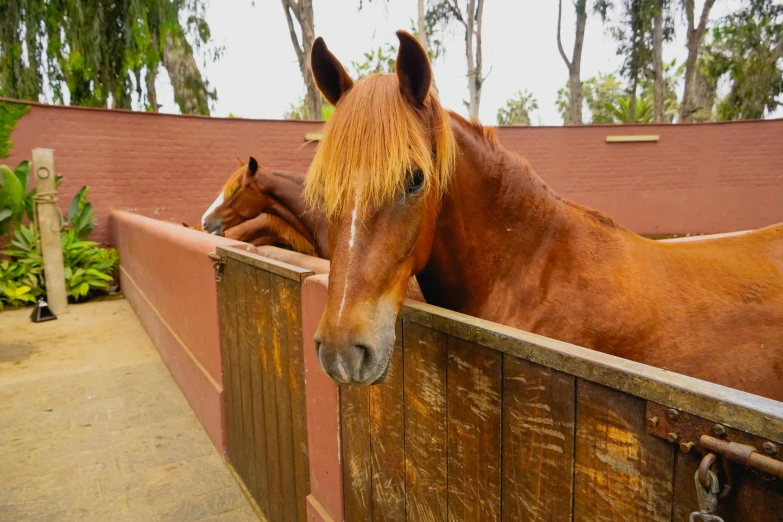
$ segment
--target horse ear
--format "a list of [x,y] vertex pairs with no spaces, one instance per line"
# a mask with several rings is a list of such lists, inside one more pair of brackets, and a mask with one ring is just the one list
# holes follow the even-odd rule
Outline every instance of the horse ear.
[[336,105],[340,98],[347,93],[353,85],[353,81],[348,75],[344,68],[334,55],[328,49],[322,37],[318,37],[313,44],[311,50],[311,69],[317,86],[329,103]]
[[258,169],[258,164],[255,158],[251,157],[250,157],[248,165],[248,168],[251,176],[256,174],[256,173]]
[[432,72],[428,57],[418,40],[410,34],[404,31],[397,31],[396,33],[400,42],[396,64],[396,71],[401,92],[406,99],[416,107],[422,107],[429,92],[432,80]]

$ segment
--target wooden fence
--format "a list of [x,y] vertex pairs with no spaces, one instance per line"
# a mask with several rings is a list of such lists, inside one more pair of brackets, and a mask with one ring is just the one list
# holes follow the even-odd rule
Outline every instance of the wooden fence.
[[225,404],[229,461],[269,522],[305,520],[305,500],[310,488],[305,399],[300,290],[302,280],[313,272],[230,247],[216,249],[220,258],[217,270]]
[[[762,454],[779,459],[783,433],[783,403],[770,400],[408,300],[397,325],[397,343],[386,382],[369,388],[340,387],[335,413],[340,417],[337,470],[318,474],[342,488],[343,509],[325,510],[323,499],[311,499],[320,511],[311,520],[381,521],[385,520],[552,521],[684,521],[698,508],[694,475],[703,455],[698,451],[700,434],[750,445]],[[229,457],[269,520],[305,520],[305,497],[309,493],[300,303],[300,282],[309,272],[232,249],[218,249],[227,257],[219,287],[223,330]],[[732,463],[730,495],[719,503],[718,513],[728,522],[778,520],[783,512],[783,481]],[[308,377],[307,401],[313,402]]]

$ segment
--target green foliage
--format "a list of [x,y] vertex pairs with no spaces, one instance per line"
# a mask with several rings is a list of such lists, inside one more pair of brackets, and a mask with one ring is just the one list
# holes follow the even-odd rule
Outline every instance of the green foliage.
[[33,200],[36,190],[28,190],[29,161],[22,161],[13,172],[7,165],[0,165],[0,237],[5,235],[15,227],[20,225],[26,215],[29,219],[33,218],[34,204]]
[[[118,2],[107,0],[76,0],[67,2],[46,0],[0,0],[0,90],[8,97],[39,101],[47,90],[51,92],[53,101],[63,104],[67,87],[72,105],[130,108],[131,97],[134,92],[141,98],[144,71],[156,71],[166,55],[167,41],[192,56],[191,41],[197,50],[210,44],[211,35],[205,19],[206,0],[141,0]],[[200,77],[183,80],[196,82],[192,90],[195,98],[204,91],[209,95],[208,82]],[[221,51],[217,46],[206,49],[210,59],[217,59]],[[184,71],[170,65],[166,68],[173,80]]]
[[78,238],[83,240],[88,238],[97,225],[97,218],[94,213],[91,205],[87,200],[89,188],[84,185],[79,191],[73,199],[68,211],[67,218],[67,222]]
[[[290,104],[288,109],[284,114],[282,118],[292,120],[306,120],[310,119],[307,104],[305,97],[299,97],[296,103]],[[331,116],[335,108],[329,104],[321,94],[321,119],[326,122]]]
[[114,249],[105,250],[100,248],[97,243],[80,239],[73,228],[63,231],[61,237],[65,270],[66,289],[69,294],[76,302],[97,291],[106,291],[111,285],[114,279],[113,275],[117,267],[118,257]]
[[376,73],[391,73],[395,72],[397,50],[397,46],[388,43],[384,45],[364,53],[364,59],[361,61],[352,61],[352,67],[354,71],[354,81]]
[[[61,234],[67,291],[72,300],[79,301],[108,290],[116,279],[119,262],[118,254],[115,249],[105,249],[87,238],[97,224],[90,204],[87,200],[88,189],[84,186],[74,198],[69,208],[66,225]],[[8,258],[0,260],[0,310],[4,305],[19,306],[36,302],[37,298],[46,293],[39,233],[34,225],[24,225],[20,224],[14,227],[10,240],[1,253]]]
[[5,158],[9,156],[12,144],[10,139],[17,122],[26,114],[29,109],[29,105],[0,101],[0,158]]
[[728,94],[717,103],[717,119],[724,120],[759,119],[772,112],[782,104],[780,96],[783,91],[783,4],[769,0],[749,0],[744,8],[721,19],[712,30],[712,43],[705,50],[702,68],[710,82],[714,84],[725,78],[730,86]]
[[499,109],[497,115],[497,120],[499,125],[528,126],[531,124],[530,115],[531,112],[538,109],[538,103],[534,95],[527,90],[523,91],[519,91],[511,98],[507,100],[506,106]]

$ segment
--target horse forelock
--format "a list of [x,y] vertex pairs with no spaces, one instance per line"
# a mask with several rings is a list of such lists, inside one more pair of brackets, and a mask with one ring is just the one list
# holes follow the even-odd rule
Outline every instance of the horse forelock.
[[344,95],[326,126],[323,136],[305,181],[304,195],[309,205],[321,208],[330,219],[340,215],[352,205],[361,212],[372,207],[379,207],[403,193],[410,170],[414,165],[422,170],[425,176],[425,190],[444,190],[454,167],[456,145],[447,112],[443,109],[434,93],[430,93],[426,104],[430,114],[430,121],[424,122],[402,97],[395,75],[373,75],[358,82]]
[[233,172],[222,188],[221,191],[225,201],[232,196],[239,186],[242,180],[244,174],[247,169],[247,166],[243,164],[240,168]]

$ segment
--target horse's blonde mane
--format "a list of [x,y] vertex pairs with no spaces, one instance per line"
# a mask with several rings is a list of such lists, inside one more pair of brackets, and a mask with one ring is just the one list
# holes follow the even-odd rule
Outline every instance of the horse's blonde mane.
[[243,175],[247,169],[247,167],[245,163],[240,162],[242,166],[233,172],[222,188],[221,192],[226,200],[231,197],[238,187]]
[[432,128],[427,130],[401,94],[395,74],[370,76],[358,82],[342,98],[337,109],[326,124],[323,136],[305,181],[304,195],[309,205],[321,208],[330,219],[340,215],[353,204],[360,211],[381,206],[404,192],[410,169],[415,164],[425,175],[425,190],[444,190],[454,167],[456,146],[448,114],[442,108],[434,93],[430,93],[427,103],[432,115]]

